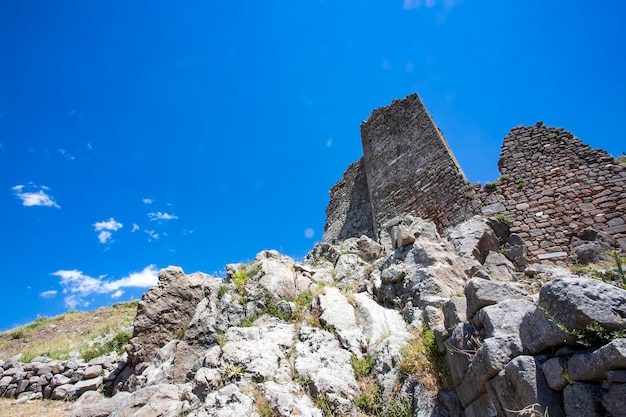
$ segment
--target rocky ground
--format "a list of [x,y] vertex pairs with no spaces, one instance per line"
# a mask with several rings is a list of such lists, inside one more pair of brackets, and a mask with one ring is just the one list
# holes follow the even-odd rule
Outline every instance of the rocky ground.
[[[159,282],[139,301],[133,335],[117,365],[100,369],[97,390],[82,390],[88,384],[81,379],[103,360],[98,358],[77,371],[65,362],[48,376],[46,364],[26,366],[6,361],[0,389],[24,399],[36,396],[77,399],[70,410],[70,416],[294,416],[480,416],[543,415],[558,416],[623,415],[626,408],[626,291],[617,283],[583,277],[550,262],[527,265],[523,243],[502,221],[478,216],[440,235],[432,222],[405,216],[384,224],[380,243],[363,236],[332,244],[320,242],[301,264],[275,251],[262,251],[251,264],[229,264],[225,281],[201,273],[187,274],[173,266],[160,271]],[[596,276],[615,279],[615,269]]]

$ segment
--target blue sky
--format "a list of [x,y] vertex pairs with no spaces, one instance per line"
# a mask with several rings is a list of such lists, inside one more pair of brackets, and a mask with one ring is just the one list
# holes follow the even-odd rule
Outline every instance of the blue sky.
[[250,260],[262,249],[274,249],[301,259],[322,236],[329,189],[361,154],[359,127],[373,109],[418,91],[442,131],[470,181],[490,182],[498,176],[497,163],[502,139],[512,127],[542,120],[548,125],[565,127],[591,146],[605,149],[616,157],[626,150],[622,123],[625,111],[626,3],[614,1],[593,2],[570,0],[507,2],[492,0],[278,1],[53,1],[8,0],[0,3],[0,256],[4,294],[0,330],[33,320],[39,315],[55,315],[72,308],[84,310],[140,297],[155,281],[157,269],[176,264],[188,271],[220,272],[226,263]]

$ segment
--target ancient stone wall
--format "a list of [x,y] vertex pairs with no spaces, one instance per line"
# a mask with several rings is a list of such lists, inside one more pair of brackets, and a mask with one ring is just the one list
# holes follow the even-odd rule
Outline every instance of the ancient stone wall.
[[531,259],[567,258],[570,254],[571,239],[580,231],[590,227],[608,234],[611,245],[626,251],[626,167],[604,151],[593,149],[562,128],[547,127],[541,121],[534,126],[513,128],[505,138],[498,166],[502,176],[487,186],[469,184],[443,137],[417,95],[413,94],[388,106],[374,110],[367,121],[361,125],[361,134],[364,157],[349,167],[343,179],[332,188],[324,237],[325,241],[341,240],[362,235],[378,236],[378,231],[385,222],[399,215],[407,213],[433,220],[440,230],[460,222],[473,214],[504,215],[512,222],[512,230],[525,240]]
[[477,192],[485,214],[502,213],[513,222],[512,231],[518,234],[526,241],[531,255],[540,259],[568,257],[571,238],[579,231],[588,227],[607,232],[615,240],[615,244],[626,251],[626,167],[620,164],[605,151],[593,149],[569,132],[561,128],[547,127],[541,121],[534,126],[515,128],[505,137],[498,166],[503,176]]
[[363,235],[374,238],[373,221],[366,178],[362,158],[349,166],[342,179],[333,186],[330,191],[330,202],[326,210],[327,217],[324,234],[323,241],[331,243]]
[[413,94],[402,100],[396,100],[389,106],[374,110],[367,121],[361,124],[361,136],[364,155],[364,163],[374,219],[374,229],[376,233],[385,222],[401,214],[408,213],[432,220],[442,229],[457,222],[461,214],[466,211],[467,202],[464,196],[467,190],[468,183],[439,129],[434,123],[417,94]]

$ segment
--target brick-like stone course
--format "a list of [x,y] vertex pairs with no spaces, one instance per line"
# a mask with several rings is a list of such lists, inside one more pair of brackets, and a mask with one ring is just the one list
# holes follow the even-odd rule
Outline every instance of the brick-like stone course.
[[626,168],[605,151],[593,149],[569,132],[561,128],[549,127],[539,122],[533,126],[515,128],[505,137],[498,166],[502,176],[495,181],[495,189],[490,190],[475,184],[474,189],[483,207],[497,202],[502,204],[500,212],[513,221],[512,232],[517,233],[526,241],[532,257],[545,258],[549,253],[561,258],[567,256],[571,238],[582,229],[589,227],[609,233],[624,250],[626,249]]

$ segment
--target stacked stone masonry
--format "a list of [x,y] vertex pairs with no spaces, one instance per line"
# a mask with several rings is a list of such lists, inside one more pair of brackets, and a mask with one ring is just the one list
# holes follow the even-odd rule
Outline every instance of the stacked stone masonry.
[[417,95],[413,94],[404,99],[395,101],[389,106],[374,110],[361,129],[364,156],[347,170],[343,179],[332,188],[323,241],[330,242],[364,235],[377,237],[385,221],[406,213],[433,220],[440,230],[461,222],[473,214],[502,215],[513,221],[512,231],[524,238],[531,259],[566,258],[569,254],[570,241],[578,232],[589,227],[608,233],[614,241],[614,246],[626,251],[626,167],[604,151],[593,149],[562,128],[547,127],[541,122],[529,127],[516,127],[505,137],[498,166],[502,176],[484,188],[478,184],[469,184],[442,135]]
[[115,355],[98,357],[88,362],[78,359],[72,359],[64,361],[42,358],[29,363],[22,363],[14,360],[0,361],[0,396],[7,398],[15,398],[29,400],[46,398],[56,400],[64,400],[75,399],[81,396],[84,392],[110,388],[119,371],[126,363]]
[[519,234],[526,242],[531,255],[540,259],[564,257],[568,254],[571,238],[583,229],[590,227],[608,233],[615,241],[616,246],[626,251],[626,168],[604,151],[593,149],[564,129],[545,126],[541,121],[534,126],[513,128],[505,138],[498,166],[502,175],[489,187],[474,187],[485,214],[501,213],[513,221],[512,232]]

